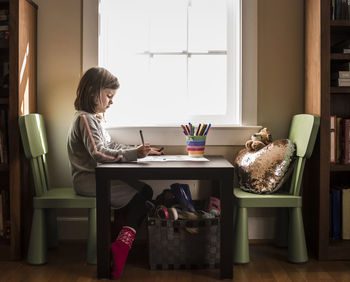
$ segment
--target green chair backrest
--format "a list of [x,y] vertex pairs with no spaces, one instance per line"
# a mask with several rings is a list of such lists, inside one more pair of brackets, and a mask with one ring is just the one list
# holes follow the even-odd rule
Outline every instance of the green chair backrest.
[[289,139],[295,143],[296,147],[296,154],[297,158],[295,164],[293,175],[290,188],[290,193],[294,195],[301,195],[301,185],[305,163],[306,159],[310,158],[314,147],[320,123],[320,117],[308,114],[300,114],[294,116],[291,123],[289,135]]
[[34,181],[35,188],[35,192],[36,196],[40,196],[44,193],[49,189],[49,181],[47,165],[46,154],[48,151],[45,127],[43,117],[39,114],[27,114],[19,117],[19,127],[24,151],[26,158],[30,160]]

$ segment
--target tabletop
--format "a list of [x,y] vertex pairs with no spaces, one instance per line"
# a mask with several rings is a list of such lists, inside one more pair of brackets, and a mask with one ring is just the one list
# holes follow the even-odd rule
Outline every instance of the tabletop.
[[166,161],[160,162],[162,161],[139,162],[115,163],[110,163],[98,164],[97,169],[106,169],[111,168],[115,169],[116,167],[121,168],[140,168],[144,169],[151,168],[183,168],[181,167],[194,168],[233,168],[233,165],[222,156],[205,156],[209,161]]

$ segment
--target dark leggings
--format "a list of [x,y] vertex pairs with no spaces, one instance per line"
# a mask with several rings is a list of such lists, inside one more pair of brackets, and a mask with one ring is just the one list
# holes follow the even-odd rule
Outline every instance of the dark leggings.
[[126,214],[125,225],[134,228],[136,231],[138,227],[139,227],[146,216],[146,210],[145,203],[147,200],[151,200],[153,196],[153,191],[151,187],[149,185],[145,184],[140,192],[136,193],[135,195],[126,206],[127,209]]

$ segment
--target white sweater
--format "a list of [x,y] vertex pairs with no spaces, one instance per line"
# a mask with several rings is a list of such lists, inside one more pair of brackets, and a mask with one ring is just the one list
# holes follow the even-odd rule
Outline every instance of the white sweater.
[[[136,147],[117,143],[113,141],[107,131],[102,127],[101,122],[95,115],[87,112],[79,111],[76,114],[69,131],[67,145],[68,154],[71,166],[73,181],[73,185],[77,194],[85,196],[96,196],[95,168],[98,163],[117,162],[127,162],[137,160],[137,156]],[[111,204],[116,208],[120,208],[124,206],[128,203],[138,190],[140,190],[144,184],[135,180],[131,181],[127,184],[121,181],[111,181]]]

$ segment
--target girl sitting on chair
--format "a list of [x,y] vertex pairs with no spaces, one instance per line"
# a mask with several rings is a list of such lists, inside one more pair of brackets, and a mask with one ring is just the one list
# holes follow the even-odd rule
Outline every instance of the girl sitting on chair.
[[[118,79],[104,68],[94,67],[85,72],[79,83],[76,94],[77,94],[74,104],[77,111],[69,131],[67,146],[73,179],[73,185],[77,194],[85,196],[96,196],[95,168],[97,163],[118,162],[125,162],[134,161],[138,158],[143,158],[150,154],[155,155],[160,155],[165,153],[159,152],[157,148],[152,148],[149,143],[137,146],[129,146],[117,143],[113,141],[107,131],[102,126],[105,111],[113,104],[113,99],[119,86]],[[152,199],[153,193],[152,188],[146,184],[138,181],[131,181],[127,183],[115,180],[111,182],[111,206],[118,209],[126,206],[127,212],[125,221],[126,225],[122,229],[117,237],[116,241],[111,244],[111,250],[113,254],[114,262],[113,278],[117,279],[122,273],[125,263],[127,257],[135,236],[137,228],[146,216],[145,206],[145,202]]]

